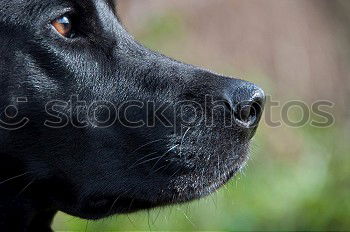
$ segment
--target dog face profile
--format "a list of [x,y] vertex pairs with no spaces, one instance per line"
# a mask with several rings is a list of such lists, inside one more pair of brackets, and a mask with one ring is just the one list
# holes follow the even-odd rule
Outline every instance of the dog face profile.
[[194,200],[209,194],[224,184],[243,167],[248,157],[249,143],[255,132],[262,113],[265,95],[260,88],[249,82],[219,75],[172,59],[144,47],[134,40],[123,27],[115,11],[116,7],[111,0],[2,0],[0,8],[0,109],[1,115],[0,144],[0,213],[0,224],[5,228],[16,225],[30,229],[48,226],[57,210],[85,219],[98,219],[112,215]]

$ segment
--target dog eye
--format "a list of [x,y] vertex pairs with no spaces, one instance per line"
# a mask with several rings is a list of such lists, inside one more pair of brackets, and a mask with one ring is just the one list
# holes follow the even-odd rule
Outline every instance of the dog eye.
[[72,38],[76,35],[75,34],[73,30],[73,22],[71,16],[67,15],[64,15],[56,19],[52,22],[52,24],[56,31],[64,37],[68,38]]

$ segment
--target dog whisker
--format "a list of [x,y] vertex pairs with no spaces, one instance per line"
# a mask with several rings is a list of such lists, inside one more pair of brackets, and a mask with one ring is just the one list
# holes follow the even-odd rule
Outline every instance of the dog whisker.
[[22,194],[23,194],[24,191],[29,188],[29,186],[33,184],[36,179],[34,179],[28,183],[16,196],[17,197],[18,197]]
[[162,209],[163,208],[159,208],[158,211],[158,212],[155,219],[153,220],[153,224],[155,224],[160,215],[160,213]]
[[108,213],[109,215],[111,213],[118,200],[126,193],[122,193],[118,195],[118,196],[113,202]]
[[89,231],[88,230],[89,222],[87,219],[85,227],[85,232]]
[[[151,161],[156,160],[162,157],[163,156],[156,156],[158,157],[154,157],[141,162],[136,164],[136,165],[129,167],[129,170],[139,166],[143,164],[147,163]],[[154,154],[158,153],[156,152],[154,153],[152,154]]]
[[181,157],[182,153],[183,146],[184,140],[185,138],[187,133],[188,133],[191,128],[189,127],[185,132],[181,140],[180,147],[180,152],[179,154]]
[[150,211],[148,208],[147,213],[147,218],[148,216],[147,220],[149,231],[152,231],[150,221]]
[[195,228],[197,227],[191,220],[189,216],[187,215],[185,211],[182,210],[183,213],[187,221]]
[[164,165],[159,168],[151,172],[148,176],[152,175],[153,174],[157,173],[157,171],[158,171],[168,166],[169,165]]
[[179,146],[180,145],[176,145],[174,146],[167,151],[161,156],[160,157],[154,165],[152,166],[151,170],[151,172],[153,168],[155,168],[159,161],[163,158],[164,158],[164,156],[168,154],[170,152]]
[[155,140],[151,142],[145,144],[133,151],[132,153],[134,153],[145,147],[147,147],[149,145],[153,144],[157,142],[163,141],[165,139],[159,139]]
[[9,178],[8,179],[1,182],[0,181],[0,185],[4,184],[8,182],[24,176],[30,173],[28,172],[22,174]]
[[140,162],[146,158],[156,154],[159,152],[153,152],[145,156],[143,156],[143,157],[139,159],[135,162],[129,167],[129,170],[139,165],[139,161]]

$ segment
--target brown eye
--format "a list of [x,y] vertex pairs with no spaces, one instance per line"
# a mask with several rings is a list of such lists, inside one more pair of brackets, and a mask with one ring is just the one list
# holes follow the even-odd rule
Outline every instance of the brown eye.
[[68,15],[64,15],[56,19],[52,22],[53,27],[55,28],[58,33],[67,38],[71,38],[75,36],[74,35],[72,21],[71,17]]

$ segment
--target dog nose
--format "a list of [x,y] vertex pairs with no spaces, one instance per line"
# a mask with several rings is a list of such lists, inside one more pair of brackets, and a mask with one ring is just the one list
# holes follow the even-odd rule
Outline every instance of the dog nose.
[[240,126],[245,128],[249,128],[256,127],[260,120],[262,116],[265,102],[265,94],[263,90],[259,87],[252,83],[243,81],[237,85],[237,83],[230,86],[227,92],[226,97],[228,102],[230,102],[229,106],[232,113],[233,118],[236,124]]

